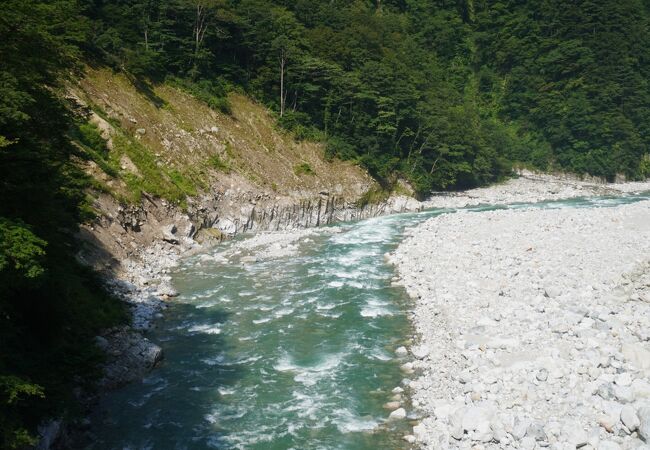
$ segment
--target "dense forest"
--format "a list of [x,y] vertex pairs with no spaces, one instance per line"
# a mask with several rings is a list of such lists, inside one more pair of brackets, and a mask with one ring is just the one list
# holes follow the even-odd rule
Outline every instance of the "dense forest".
[[0,355],[0,447],[16,448],[33,441],[33,429],[42,417],[72,411],[74,388],[93,378],[100,356],[91,342],[98,330],[125,320],[121,305],[100,289],[94,275],[75,262],[73,234],[79,222],[93,219],[85,194],[92,183],[74,163],[81,156],[74,140],[94,140],[66,96],[62,83],[79,75],[85,64],[109,66],[142,85],[172,82],[227,113],[229,91],[243,91],[275,112],[279,126],[294,132],[297,138],[324,142],[329,156],[355,160],[387,188],[399,177],[409,180],[420,195],[438,189],[458,189],[484,184],[508,175],[513,163],[611,178],[620,173],[632,179],[650,176],[650,3],[646,0],[536,0],[327,0],[2,0],[0,16]]

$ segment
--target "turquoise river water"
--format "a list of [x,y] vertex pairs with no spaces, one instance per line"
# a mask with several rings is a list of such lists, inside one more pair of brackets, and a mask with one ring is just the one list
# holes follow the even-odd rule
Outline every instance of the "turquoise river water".
[[[368,450],[409,448],[401,438],[409,428],[408,421],[388,422],[383,404],[390,400],[392,388],[400,385],[403,377],[394,350],[413,334],[406,316],[410,302],[402,288],[390,286],[394,268],[385,263],[384,254],[396,248],[406,228],[434,216],[455,211],[438,209],[409,214],[401,214],[316,229],[298,240],[296,252],[284,257],[243,264],[239,259],[247,254],[245,250],[236,251],[245,236],[184,260],[172,278],[180,294],[148,337],[164,347],[165,361],[145,379],[109,394],[100,403],[92,430],[96,438],[90,449],[238,449],[281,450],[331,449]],[[648,194],[615,198],[598,198],[493,207],[466,208],[478,213],[490,209],[534,207],[546,208],[611,206],[650,198]]]

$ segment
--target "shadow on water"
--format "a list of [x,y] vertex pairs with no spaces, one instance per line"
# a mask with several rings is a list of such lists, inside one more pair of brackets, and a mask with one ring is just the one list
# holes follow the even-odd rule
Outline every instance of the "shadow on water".
[[[231,314],[223,310],[212,308],[208,314],[199,313],[192,304],[176,304],[169,315],[159,321],[156,329],[148,334],[149,339],[160,344],[164,350],[164,357],[159,366],[140,382],[131,384],[114,391],[102,398],[93,420],[94,442],[85,448],[94,449],[145,449],[172,448],[176,449],[197,448],[229,448],[219,439],[228,432],[214,427],[215,404],[223,403],[222,408],[228,404],[222,398],[244,375],[247,369],[246,365],[226,357],[231,349],[227,340],[219,332],[219,328],[227,322]],[[115,411],[120,411],[119,417],[115,416]],[[119,445],[112,444],[119,441]]]

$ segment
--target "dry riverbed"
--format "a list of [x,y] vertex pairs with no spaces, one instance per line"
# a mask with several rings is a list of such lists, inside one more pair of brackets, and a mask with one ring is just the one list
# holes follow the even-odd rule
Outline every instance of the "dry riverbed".
[[[397,265],[402,283],[415,301],[412,319],[421,339],[411,351],[417,375],[410,385],[414,406],[423,418],[406,439],[420,443],[426,449],[471,448],[650,449],[650,249],[650,200],[611,208],[503,210],[477,213],[460,212],[431,219],[406,233],[408,237],[389,258]],[[549,195],[578,196],[569,194],[594,190],[589,186],[516,180],[500,187],[463,194],[470,204],[541,200]],[[620,192],[649,189],[647,184],[595,186],[603,190],[616,189]]]

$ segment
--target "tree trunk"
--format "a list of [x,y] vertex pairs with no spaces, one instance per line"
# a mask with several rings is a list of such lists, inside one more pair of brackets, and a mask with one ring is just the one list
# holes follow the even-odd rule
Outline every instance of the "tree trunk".
[[285,94],[284,79],[286,60],[286,55],[284,50],[281,50],[280,59],[280,117],[283,117],[285,109],[285,98],[286,100]]

